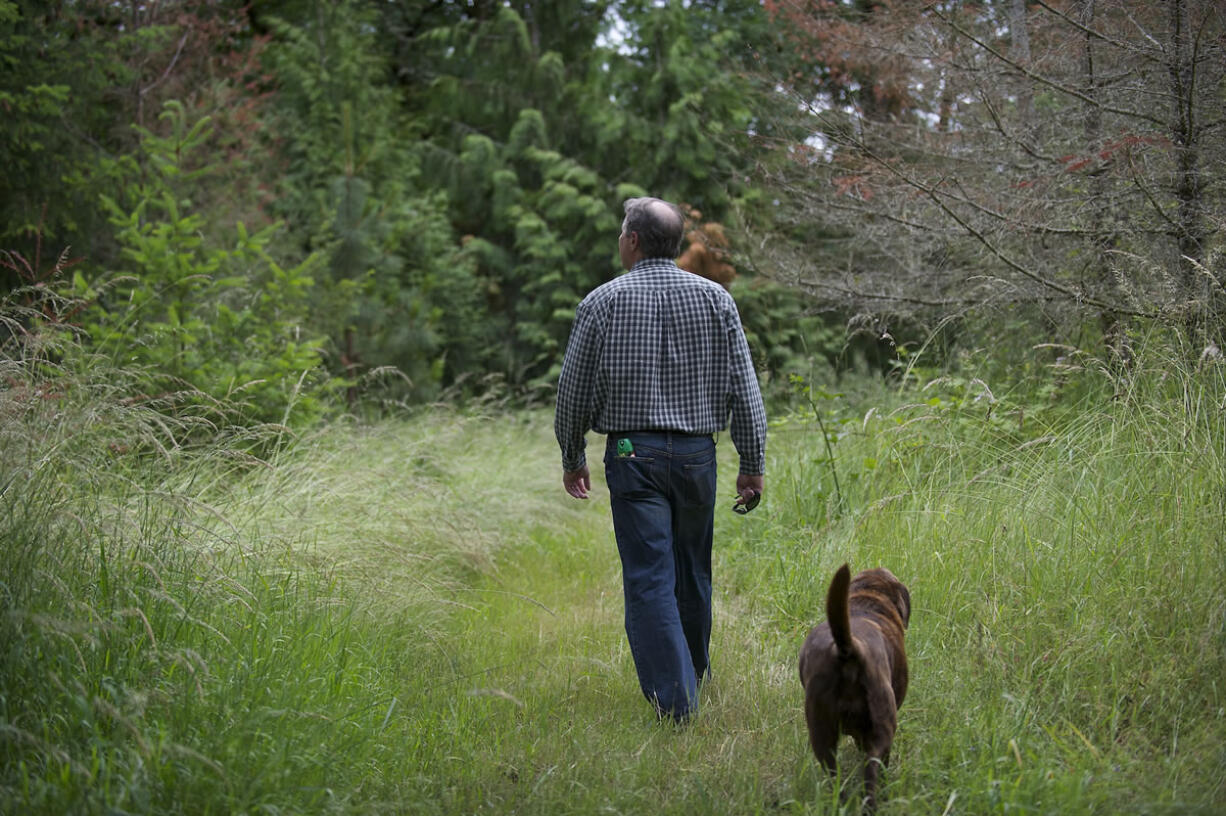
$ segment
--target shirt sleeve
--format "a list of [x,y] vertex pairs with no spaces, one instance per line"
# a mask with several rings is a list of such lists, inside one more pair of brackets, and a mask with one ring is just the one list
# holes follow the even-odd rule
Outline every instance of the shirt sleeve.
[[730,436],[740,458],[739,474],[744,475],[762,475],[765,471],[765,453],[767,425],[765,408],[752,362],[752,358],[735,303],[733,300],[726,322],[731,351],[730,412]]
[[555,435],[561,450],[563,471],[572,472],[586,464],[585,447],[585,434],[591,428],[596,376],[603,350],[603,336],[595,310],[588,304],[582,302],[577,309],[559,379],[554,425]]

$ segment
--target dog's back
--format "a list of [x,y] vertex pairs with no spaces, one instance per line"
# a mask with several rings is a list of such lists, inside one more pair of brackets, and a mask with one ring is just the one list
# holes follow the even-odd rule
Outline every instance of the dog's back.
[[866,791],[871,805],[875,799],[876,759],[886,763],[897,720],[897,711],[906,693],[908,678],[903,636],[910,614],[910,596],[905,586],[886,569],[865,570],[853,579],[845,563],[832,578],[826,601],[827,621],[812,629],[801,650],[799,668],[805,691],[805,711],[811,746],[817,759],[833,773],[838,734],[849,733],[870,759],[866,768]]

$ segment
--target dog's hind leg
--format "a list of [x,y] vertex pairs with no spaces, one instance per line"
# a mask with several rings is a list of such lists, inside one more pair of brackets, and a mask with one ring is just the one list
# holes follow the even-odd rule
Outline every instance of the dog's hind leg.
[[810,745],[817,760],[827,771],[832,776],[837,775],[836,754],[838,732],[836,728],[830,728],[824,725],[819,725],[818,727],[809,729]]
[[836,753],[837,733],[824,733],[819,737],[811,736],[811,746],[817,759],[820,763],[832,777],[837,775]]
[[880,758],[870,755],[866,761],[864,773],[864,809],[866,813],[874,813],[877,803],[876,792],[879,779],[879,771],[884,762]]
[[831,716],[831,712],[820,710],[814,695],[806,693],[805,712],[811,749],[819,763],[833,776],[837,774],[836,753],[839,731],[836,719]]
[[865,797],[865,812],[870,813],[874,812],[877,802],[877,790],[881,768],[888,766],[890,749],[893,737],[893,729],[883,727],[874,730],[871,740],[865,747],[867,756],[864,771]]

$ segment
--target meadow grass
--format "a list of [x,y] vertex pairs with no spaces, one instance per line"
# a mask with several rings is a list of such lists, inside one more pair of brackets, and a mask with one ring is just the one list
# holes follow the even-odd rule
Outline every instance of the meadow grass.
[[1019,404],[967,381],[943,381],[853,405],[830,401],[820,428],[812,411],[779,418],[771,429],[766,500],[746,518],[730,513],[736,458],[726,435],[718,441],[724,494],[716,515],[714,675],[703,687],[700,716],[683,728],[657,723],[639,692],[622,625],[621,577],[599,465],[594,460],[595,498],[581,503],[563,494],[548,411],[434,409],[371,425],[340,421],[258,458],[239,439],[180,446],[164,415],[109,398],[110,381],[77,382],[46,400],[16,367],[0,397],[0,522],[5,560],[0,681],[0,809],[7,813],[853,813],[859,756],[849,741],[839,754],[852,796],[844,802],[808,754],[795,661],[804,634],[822,618],[826,586],[837,565],[888,566],[911,587],[914,610],[908,641],[912,678],[885,784],[881,813],[1217,813],[1226,808],[1226,390],[1220,368],[1188,372],[1165,364],[1118,379],[1084,370],[1087,396],[1042,407]]

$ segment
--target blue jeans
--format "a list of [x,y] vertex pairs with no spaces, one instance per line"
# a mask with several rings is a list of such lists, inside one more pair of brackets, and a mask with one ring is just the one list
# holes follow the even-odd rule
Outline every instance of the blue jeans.
[[[716,482],[715,444],[712,437],[653,431],[610,434],[606,448],[605,469],[616,539],[623,568],[626,631],[642,691],[660,715],[683,720],[696,710],[698,684],[708,671],[711,624],[711,555]],[[616,445],[619,438],[631,439],[634,456],[618,456]]]

